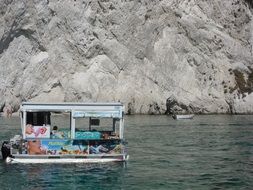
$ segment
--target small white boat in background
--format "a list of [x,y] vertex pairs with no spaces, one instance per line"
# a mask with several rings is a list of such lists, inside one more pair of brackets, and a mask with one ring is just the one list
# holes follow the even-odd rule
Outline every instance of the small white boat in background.
[[177,120],[182,119],[193,119],[194,115],[195,114],[189,114],[179,115],[173,114],[172,117]]

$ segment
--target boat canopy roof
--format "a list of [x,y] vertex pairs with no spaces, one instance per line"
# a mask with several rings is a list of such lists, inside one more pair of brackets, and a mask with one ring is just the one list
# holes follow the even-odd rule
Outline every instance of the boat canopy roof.
[[123,104],[118,102],[116,103],[73,103],[69,102],[59,103],[41,103],[23,102],[20,107],[20,111],[25,112],[71,112],[73,113],[73,117],[104,117],[102,116],[109,117],[120,118],[123,116],[124,108]]

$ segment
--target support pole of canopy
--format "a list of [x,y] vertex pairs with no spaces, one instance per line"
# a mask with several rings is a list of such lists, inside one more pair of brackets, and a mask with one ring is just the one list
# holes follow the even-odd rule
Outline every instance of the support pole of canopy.
[[27,113],[25,109],[23,112],[23,120],[22,129],[23,139],[27,138],[26,137],[26,132],[25,134],[26,128],[26,127]]
[[122,117],[120,120],[119,133],[120,140],[121,139],[125,138],[123,137],[124,125],[124,120]]
[[21,110],[19,113],[20,121],[22,122],[20,123],[22,135],[23,137],[23,112]]
[[72,110],[71,113],[71,139],[74,139],[75,137],[75,123],[74,114],[74,110]]

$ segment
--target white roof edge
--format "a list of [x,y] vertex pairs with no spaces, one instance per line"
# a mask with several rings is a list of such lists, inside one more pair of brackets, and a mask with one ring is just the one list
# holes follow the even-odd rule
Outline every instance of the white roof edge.
[[20,107],[21,112],[22,111],[27,110],[31,110],[50,111],[69,111],[74,110],[99,111],[111,111],[118,110],[122,112],[124,112],[124,106],[123,104],[118,102],[116,103],[75,103],[71,102],[55,103],[42,103],[36,102],[38,103],[32,102],[23,102]]
[[34,102],[23,102],[22,101],[21,106],[31,105],[46,106],[123,106],[123,104],[119,102],[103,102],[105,103],[101,102],[91,103],[73,102],[54,102],[50,103]]

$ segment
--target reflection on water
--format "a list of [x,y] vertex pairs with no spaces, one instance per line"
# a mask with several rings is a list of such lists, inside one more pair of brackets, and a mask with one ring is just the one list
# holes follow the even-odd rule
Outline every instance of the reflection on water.
[[63,189],[72,189],[85,187],[85,189],[108,189],[114,183],[113,187],[121,187],[124,180],[123,175],[126,169],[125,163],[105,163],[103,164],[34,164],[30,165],[26,164],[2,164],[1,176],[2,180],[4,177],[4,186],[7,189],[16,189],[17,185],[23,187],[23,189],[27,189],[29,186],[29,189],[48,189],[52,188]]
[[[84,164],[32,164],[34,165],[6,164],[0,161],[0,181],[1,189],[47,189],[199,189],[203,190],[208,189],[252,189],[253,183],[253,116],[220,116],[210,115],[208,116],[197,116],[192,120],[187,120],[177,121],[167,116],[132,116],[126,118],[126,137],[128,141],[128,151],[130,155],[130,160],[126,163]],[[15,134],[19,133],[20,126],[18,118],[12,118],[11,120],[0,118],[0,126],[1,130],[0,137],[1,140],[8,138]],[[64,123],[67,118],[63,116],[57,116],[58,121]]]

